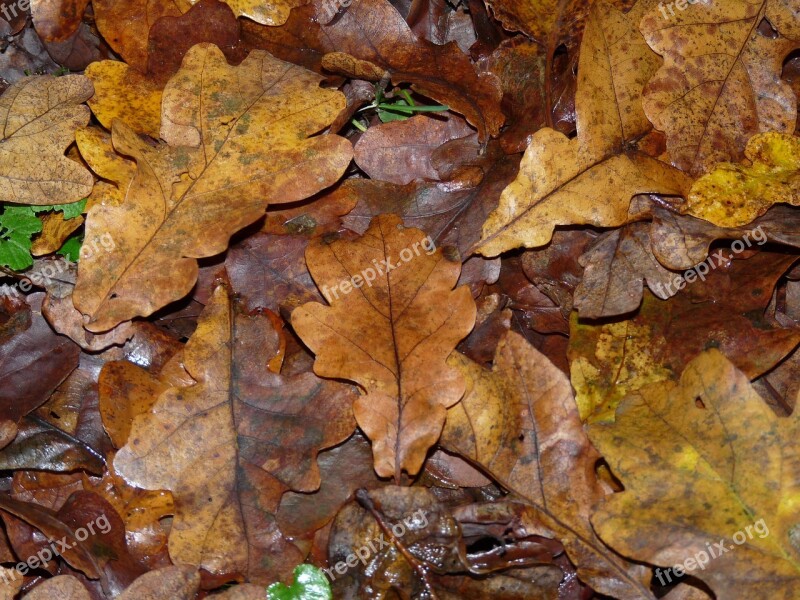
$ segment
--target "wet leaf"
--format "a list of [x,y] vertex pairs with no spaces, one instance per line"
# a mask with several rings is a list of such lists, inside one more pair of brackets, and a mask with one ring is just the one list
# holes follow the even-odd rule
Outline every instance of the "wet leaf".
[[744,152],[747,162],[741,165],[721,163],[713,171],[697,180],[693,185],[684,208],[684,212],[722,227],[736,227],[746,225],[762,215],[775,203],[800,204],[800,139],[786,134],[764,133],[750,139]]
[[646,387],[622,400],[613,424],[595,425],[589,430],[592,438],[626,488],[606,499],[592,521],[600,536],[616,549],[633,558],[664,566],[685,565],[687,573],[706,582],[719,597],[735,599],[766,593],[787,599],[800,593],[800,553],[793,532],[797,526],[797,512],[793,506],[797,491],[792,439],[797,436],[797,417],[778,418],[749,385],[748,377],[716,350],[708,350],[686,365],[679,381]]
[[[285,577],[304,554],[280,534],[274,515],[281,494],[288,488],[310,492],[320,487],[316,453],[347,438],[354,428],[350,406],[355,394],[348,385],[320,380],[308,373],[286,379],[265,369],[279,336],[266,316],[240,314],[230,300],[225,285],[217,287],[184,353],[183,364],[197,383],[168,389],[160,395],[150,412],[136,417],[127,443],[117,455],[113,466],[128,483],[142,488],[171,490],[176,497],[176,515],[168,543],[173,562],[198,565],[213,574],[231,577],[239,574],[260,582]],[[195,467],[201,459],[204,469]]]
[[449,409],[441,444],[485,468],[502,486],[533,505],[553,521],[549,525],[564,545],[581,578],[599,592],[618,598],[639,599],[651,597],[646,584],[634,570],[606,547],[594,534],[589,521],[594,505],[605,495],[593,469],[599,456],[586,438],[567,376],[516,333],[509,332],[499,341],[492,371],[487,371],[460,354],[451,354],[450,364],[457,365],[467,381],[467,389],[463,401]]
[[[698,176],[721,161],[736,161],[741,158],[748,139],[757,133],[771,130],[784,133],[793,132],[797,111],[797,101],[789,85],[781,81],[781,64],[795,43],[780,34],[796,39],[796,16],[787,2],[768,0],[757,2],[739,2],[735,0],[723,0],[716,3],[694,3],[689,10],[671,10],[665,18],[667,7],[653,6],[641,21],[641,30],[650,47],[664,57],[664,64],[644,88],[644,110],[656,128],[666,133],[668,153],[673,164]],[[762,34],[757,25],[766,17],[779,29],[776,37]],[[782,20],[795,23],[794,27],[783,27]]]

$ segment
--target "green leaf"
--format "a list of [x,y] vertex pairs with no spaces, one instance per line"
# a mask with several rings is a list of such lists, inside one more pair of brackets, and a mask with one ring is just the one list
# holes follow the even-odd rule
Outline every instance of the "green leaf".
[[273,583],[267,589],[267,600],[332,600],[332,593],[329,583],[322,570],[312,565],[303,564],[297,566],[294,571],[294,581],[289,588],[281,583]]
[[65,219],[71,219],[81,215],[84,211],[88,199],[84,199],[77,202],[60,205],[52,205],[28,206],[34,213],[60,211],[63,213]]
[[57,252],[57,254],[64,256],[68,260],[74,262],[78,262],[83,241],[83,235],[68,238]]
[[0,217],[0,264],[16,271],[24,270],[34,263],[30,252],[31,246],[31,236],[41,231],[42,223],[28,206],[5,206]]

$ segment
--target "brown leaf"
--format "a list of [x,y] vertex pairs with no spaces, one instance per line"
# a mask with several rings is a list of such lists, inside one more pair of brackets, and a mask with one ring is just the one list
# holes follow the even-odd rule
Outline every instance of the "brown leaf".
[[196,568],[191,566],[171,566],[146,573],[140,577],[118,597],[118,600],[159,600],[163,599],[176,600],[193,600],[200,585],[200,576]]
[[453,116],[445,120],[434,118],[424,115],[418,115],[409,119],[391,122],[371,127],[361,137],[354,147],[354,158],[359,167],[371,178],[404,185],[418,179],[440,179],[431,161],[433,152],[448,141],[472,135],[473,131],[461,118]]
[[38,0],[30,3],[32,17],[37,34],[45,41],[51,42],[56,41],[63,41],[70,37],[77,29],[80,24],[89,0]]
[[[718,161],[739,161],[749,137],[764,131],[793,132],[797,115],[797,101],[790,87],[780,79],[782,62],[795,43],[779,35],[772,40],[756,28],[765,16],[777,27],[782,19],[796,23],[796,14],[792,15],[789,3],[772,0],[753,2],[724,1],[694,4],[690,10],[676,11],[654,6],[641,20],[641,30],[650,46],[664,57],[664,64],[644,88],[644,110],[656,128],[667,133],[667,148],[673,164],[697,176],[708,170]],[[779,27],[779,33],[796,38],[790,27]]]
[[[311,137],[334,118],[345,102],[341,93],[319,88],[319,77],[255,50],[239,67],[230,67],[216,46],[197,45],[187,54],[181,70],[164,89],[162,135],[170,145],[150,146],[119,120],[114,122],[112,134],[116,150],[137,158],[137,173],[121,206],[95,206],[87,216],[86,239],[98,242],[104,235],[114,243],[80,262],[74,305],[91,319],[88,329],[99,333],[137,315],[146,315],[189,293],[199,273],[196,259],[222,252],[234,232],[260,218],[268,202],[298,201],[337,181],[350,161],[353,150],[347,140],[333,135]],[[313,167],[314,177],[305,175]]]
[[69,575],[61,575],[45,581],[40,584],[32,591],[24,596],[24,600],[51,600],[54,598],[61,600],[92,600],[90,594],[77,578]]
[[507,332],[498,345],[491,373],[456,352],[448,361],[457,366],[467,381],[467,390],[462,402],[449,409],[442,439],[443,446],[481,465],[504,487],[533,505],[552,520],[549,525],[564,545],[581,578],[599,592],[613,597],[639,600],[652,597],[639,575],[595,536],[589,521],[595,504],[605,495],[594,471],[599,456],[584,433],[568,379],[562,372],[516,333]]
[[[76,202],[89,195],[93,185],[93,177],[82,165],[64,156],[64,151],[75,139],[75,130],[87,124],[89,119],[88,109],[82,105],[93,93],[91,81],[80,75],[67,75],[62,77],[36,76],[24,78],[7,89],[0,99],[0,121],[2,128],[0,151],[0,200],[24,204],[47,205]],[[30,156],[29,160],[20,160],[19,156]]]
[[456,371],[444,364],[447,356],[472,327],[475,319],[475,306],[468,288],[463,286],[453,292],[460,270],[460,262],[430,247],[421,230],[403,228],[401,219],[394,215],[381,215],[374,219],[364,236],[354,241],[312,242],[306,252],[306,259],[315,281],[330,304],[309,303],[295,310],[292,317],[293,328],[316,355],[314,370],[321,376],[347,379],[360,385],[368,392],[356,401],[354,410],[358,423],[372,441],[376,472],[382,476],[393,476],[399,481],[403,469],[413,476],[419,471],[428,450],[438,439],[445,417],[445,409],[458,401],[463,393],[463,381]]
[[650,223],[633,223],[601,235],[579,260],[585,268],[583,278],[575,291],[574,305],[581,317],[589,319],[621,315],[634,311],[641,303],[645,280],[653,293],[663,301],[679,291],[666,288],[676,274],[666,269],[656,260],[651,247]]
[[353,389],[340,383],[321,381],[309,373],[286,379],[265,369],[279,338],[269,319],[262,315],[250,316],[239,313],[229,298],[226,286],[217,287],[184,353],[183,363],[197,384],[171,388],[161,394],[149,413],[135,418],[130,437],[113,462],[118,473],[129,483],[143,488],[172,490],[176,498],[176,514],[170,535],[169,552],[174,562],[198,565],[213,574],[230,577],[239,574],[261,583],[287,576],[304,555],[280,533],[274,515],[281,494],[288,488],[310,492],[320,487],[316,453],[323,448],[333,446],[349,436],[354,426],[350,406],[355,396]]
[[0,447],[5,446],[14,439],[20,419],[45,402],[55,390],[78,365],[79,348],[68,339],[55,334],[41,315],[41,304],[44,294],[39,293],[29,296],[30,306],[21,301],[10,301],[9,297],[3,297],[4,321],[0,328],[0,424]]
[[213,44],[220,48],[230,64],[240,64],[247,54],[240,42],[240,25],[228,3],[212,0],[202,0],[194,5],[182,16],[164,16],[155,21],[149,31],[147,75],[162,86],[177,72],[186,53],[194,45],[205,42]]
[[321,28],[327,42],[326,51],[337,51],[374,64],[382,71],[389,71],[395,84],[410,83],[415,91],[432,98],[464,116],[470,124],[477,128],[481,141],[497,135],[504,119],[500,106],[500,92],[498,83],[492,75],[478,72],[454,42],[441,47],[415,36],[397,11],[385,0],[358,0],[329,24]]

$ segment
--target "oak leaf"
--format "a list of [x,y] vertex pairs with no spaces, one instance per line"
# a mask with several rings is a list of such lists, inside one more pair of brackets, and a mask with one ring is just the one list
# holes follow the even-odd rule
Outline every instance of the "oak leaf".
[[[653,6],[641,21],[641,30],[649,45],[664,58],[664,64],[644,88],[644,111],[657,129],[666,133],[668,151],[672,164],[695,175],[701,174],[720,161],[739,160],[749,138],[758,133],[771,130],[789,134],[793,132],[797,113],[797,100],[789,85],[781,80],[782,61],[796,43],[780,34],[796,38],[797,17],[789,3],[779,0],[748,1],[722,0],[711,3],[696,3],[689,10],[675,11],[666,18],[666,8]],[[782,22],[795,24],[781,26],[774,37],[764,33],[757,27],[765,17],[776,27]]]
[[2,127],[0,150],[0,201],[37,205],[50,205],[76,202],[89,195],[93,185],[93,177],[81,164],[64,156],[64,151],[75,139],[75,131],[89,122],[89,111],[82,104],[93,95],[92,83],[82,75],[69,75],[61,77],[35,76],[25,78],[9,87],[0,99],[0,123]]
[[321,484],[315,454],[346,439],[354,429],[351,405],[356,394],[351,386],[321,380],[308,372],[289,378],[268,371],[266,366],[280,341],[270,319],[263,315],[249,316],[238,312],[225,285],[217,286],[184,352],[183,365],[196,384],[172,387],[161,394],[149,412],[135,418],[127,443],[113,461],[118,474],[130,484],[146,489],[172,490],[177,505],[169,541],[169,551],[173,562],[197,565],[214,574],[226,576],[243,575],[258,583],[285,577],[304,554],[283,536],[274,521],[279,499],[286,489],[311,492]]
[[398,481],[403,470],[414,476],[420,469],[427,452],[439,437],[445,418],[446,408],[458,402],[464,390],[464,381],[455,369],[446,365],[445,360],[455,346],[472,328],[476,314],[475,304],[466,285],[453,291],[461,269],[461,262],[439,249],[433,251],[421,230],[403,228],[399,216],[382,214],[374,219],[362,237],[354,241],[312,242],[305,253],[312,276],[330,304],[308,303],[292,313],[292,326],[316,356],[314,370],[319,376],[340,378],[356,382],[367,391],[354,405],[356,419],[373,444],[376,472],[381,476],[394,476]]
[[674,380],[693,357],[708,347],[719,347],[746,375],[755,378],[771,369],[800,343],[800,329],[781,326],[766,313],[777,282],[797,257],[769,252],[761,252],[747,259],[734,258],[721,249],[710,258],[709,271],[701,281],[696,273],[685,278],[676,274],[672,288],[684,290],[663,302],[646,291],[639,311],[627,320],[604,323],[581,322],[574,313],[570,326],[569,349],[571,378],[582,419],[596,421],[613,419],[614,410],[623,397],[651,383]]
[[634,311],[641,303],[645,280],[652,292],[663,301],[679,291],[667,287],[676,275],[661,265],[653,254],[649,223],[632,223],[603,234],[592,244],[580,259],[580,263],[585,267],[582,281],[575,290],[574,305],[581,317],[590,319],[620,315]]
[[[505,119],[500,107],[501,94],[496,77],[487,73],[480,73],[454,42],[439,46],[414,35],[400,14],[387,0],[360,0],[349,5],[343,13],[327,25],[320,27],[325,52],[336,52],[350,55],[359,61],[374,64],[373,73],[378,81],[383,73],[388,70],[394,83],[410,83],[415,91],[432,98],[464,116],[470,124],[477,128],[481,141],[497,135]],[[354,75],[350,71],[344,75]]]
[[[796,504],[799,492],[795,441],[800,433],[797,413],[787,418],[778,418],[749,384],[748,378],[718,351],[709,349],[687,364],[679,381],[648,386],[625,398],[617,409],[615,423],[593,425],[588,433],[626,489],[607,498],[591,520],[600,537],[625,556],[662,566],[685,565],[688,574],[706,581],[718,597],[732,600],[756,597],[795,598],[800,594],[800,546],[795,535],[800,521]],[[705,564],[700,565],[701,552],[705,554]]]
[[99,240],[105,235],[113,240],[113,249],[97,252],[81,260],[74,296],[74,305],[91,319],[86,329],[101,332],[137,315],[146,315],[190,292],[198,273],[197,259],[224,251],[230,235],[262,216],[267,203],[298,201],[337,181],[351,160],[352,148],[348,141],[335,135],[311,136],[325,127],[345,105],[341,93],[319,88],[320,76],[278,60],[262,51],[254,51],[238,67],[230,67],[217,47],[201,43],[187,54],[181,70],[164,89],[161,135],[170,145],[150,146],[119,120],[113,122],[112,137],[116,150],[137,159],[137,171],[120,206],[97,206],[87,215],[86,238]]
[[679,171],[637,149],[634,144],[651,128],[641,109],[641,88],[649,73],[654,73],[658,65],[657,58],[645,43],[636,26],[639,9],[624,15],[602,0],[593,6],[584,36],[578,70],[579,78],[576,96],[577,137],[572,139],[547,127],[537,131],[523,157],[519,177],[504,190],[498,207],[487,219],[477,251],[489,257],[519,247],[535,248],[549,243],[556,225],[587,225],[614,227],[628,223],[631,198],[638,193],[659,193],[669,195],[684,195],[688,190],[690,179]]
[[548,516],[555,536],[562,541],[581,578],[599,592],[617,598],[639,600],[652,597],[639,573],[602,543],[591,530],[590,517],[596,504],[605,494],[593,470],[599,456],[586,437],[567,376],[516,333],[508,331],[498,344],[492,371],[488,371],[459,353],[452,354],[448,362],[458,367],[467,380],[467,390],[462,401],[449,409],[441,443],[447,449],[458,453],[483,467],[504,487]]
[[765,213],[773,204],[780,203],[800,205],[800,137],[771,132],[752,136],[743,152],[747,161],[740,165],[725,163],[718,164],[714,170],[698,179],[692,186],[683,212],[710,222],[720,227],[736,227],[746,225]]

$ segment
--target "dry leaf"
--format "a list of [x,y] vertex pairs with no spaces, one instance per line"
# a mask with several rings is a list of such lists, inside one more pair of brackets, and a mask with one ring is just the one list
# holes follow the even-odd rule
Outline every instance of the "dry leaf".
[[75,139],[75,131],[89,122],[89,110],[82,105],[93,93],[92,84],[87,78],[79,75],[68,75],[63,77],[37,76],[25,78],[9,87],[0,99],[0,119],[3,129],[0,147],[0,200],[24,204],[47,205],[76,202],[89,195],[93,185],[93,177],[82,165],[64,156],[64,151]]
[[113,466],[128,483],[146,489],[172,490],[177,506],[169,541],[170,558],[177,563],[197,565],[216,575],[230,577],[238,574],[260,583],[288,576],[296,563],[302,561],[303,553],[280,533],[274,517],[281,494],[288,488],[310,492],[320,487],[316,453],[349,437],[354,425],[350,406],[356,395],[351,387],[337,382],[323,382],[309,373],[285,379],[265,368],[279,339],[268,317],[241,315],[230,301],[226,285],[217,286],[184,353],[183,365],[197,383],[163,391],[149,413],[136,417],[127,443],[116,456]]
[[376,472],[399,480],[403,469],[413,476],[419,471],[429,448],[437,441],[445,419],[445,409],[459,400],[464,390],[464,383],[457,371],[445,365],[445,360],[455,346],[472,328],[475,318],[475,305],[468,288],[463,286],[453,291],[460,272],[460,262],[439,249],[434,252],[421,230],[403,228],[399,216],[383,215],[374,218],[364,236],[354,241],[313,242],[306,250],[306,259],[312,276],[330,304],[309,303],[295,310],[291,325],[316,356],[314,368],[319,376],[341,378],[358,383],[368,392],[356,401],[354,410],[358,423],[373,443]]
[[75,306],[91,318],[88,330],[103,331],[137,315],[146,315],[190,292],[198,273],[197,259],[224,251],[231,234],[261,217],[267,203],[298,201],[337,181],[350,161],[353,149],[345,139],[332,135],[310,137],[326,126],[343,107],[344,99],[340,93],[319,88],[319,76],[255,50],[239,67],[230,67],[219,50],[211,45],[197,45],[188,53],[180,71],[164,90],[161,136],[171,145],[150,146],[119,120],[114,122],[112,134],[115,149],[137,159],[137,173],[121,206],[97,206],[87,215],[86,240],[97,240],[107,235],[114,247],[81,260],[74,296]]
[[602,539],[627,556],[661,566],[685,565],[687,573],[706,582],[718,597],[733,600],[759,597],[794,599],[800,595],[800,546],[797,542],[798,513],[796,503],[800,494],[796,459],[797,417],[778,418],[749,385],[748,377],[716,350],[708,350],[689,363],[678,382],[653,385],[627,397],[619,406],[614,424],[591,426],[590,436],[626,489],[608,498],[591,520]]
[[665,19],[666,9],[654,6],[641,21],[641,30],[650,46],[664,58],[664,64],[646,86],[644,93],[645,112],[656,128],[666,133],[668,153],[674,165],[695,175],[701,174],[720,161],[734,161],[740,158],[749,138],[758,133],[771,130],[789,134],[793,132],[797,113],[797,100],[789,85],[781,81],[781,64],[795,43],[779,35],[781,30],[790,37],[796,37],[784,27],[773,37],[761,31],[758,26],[765,15],[774,26],[780,26],[780,19],[797,22],[789,3],[781,0],[763,0],[755,2],[742,2],[738,0],[718,0],[711,3],[693,3],[689,10],[673,11]]

